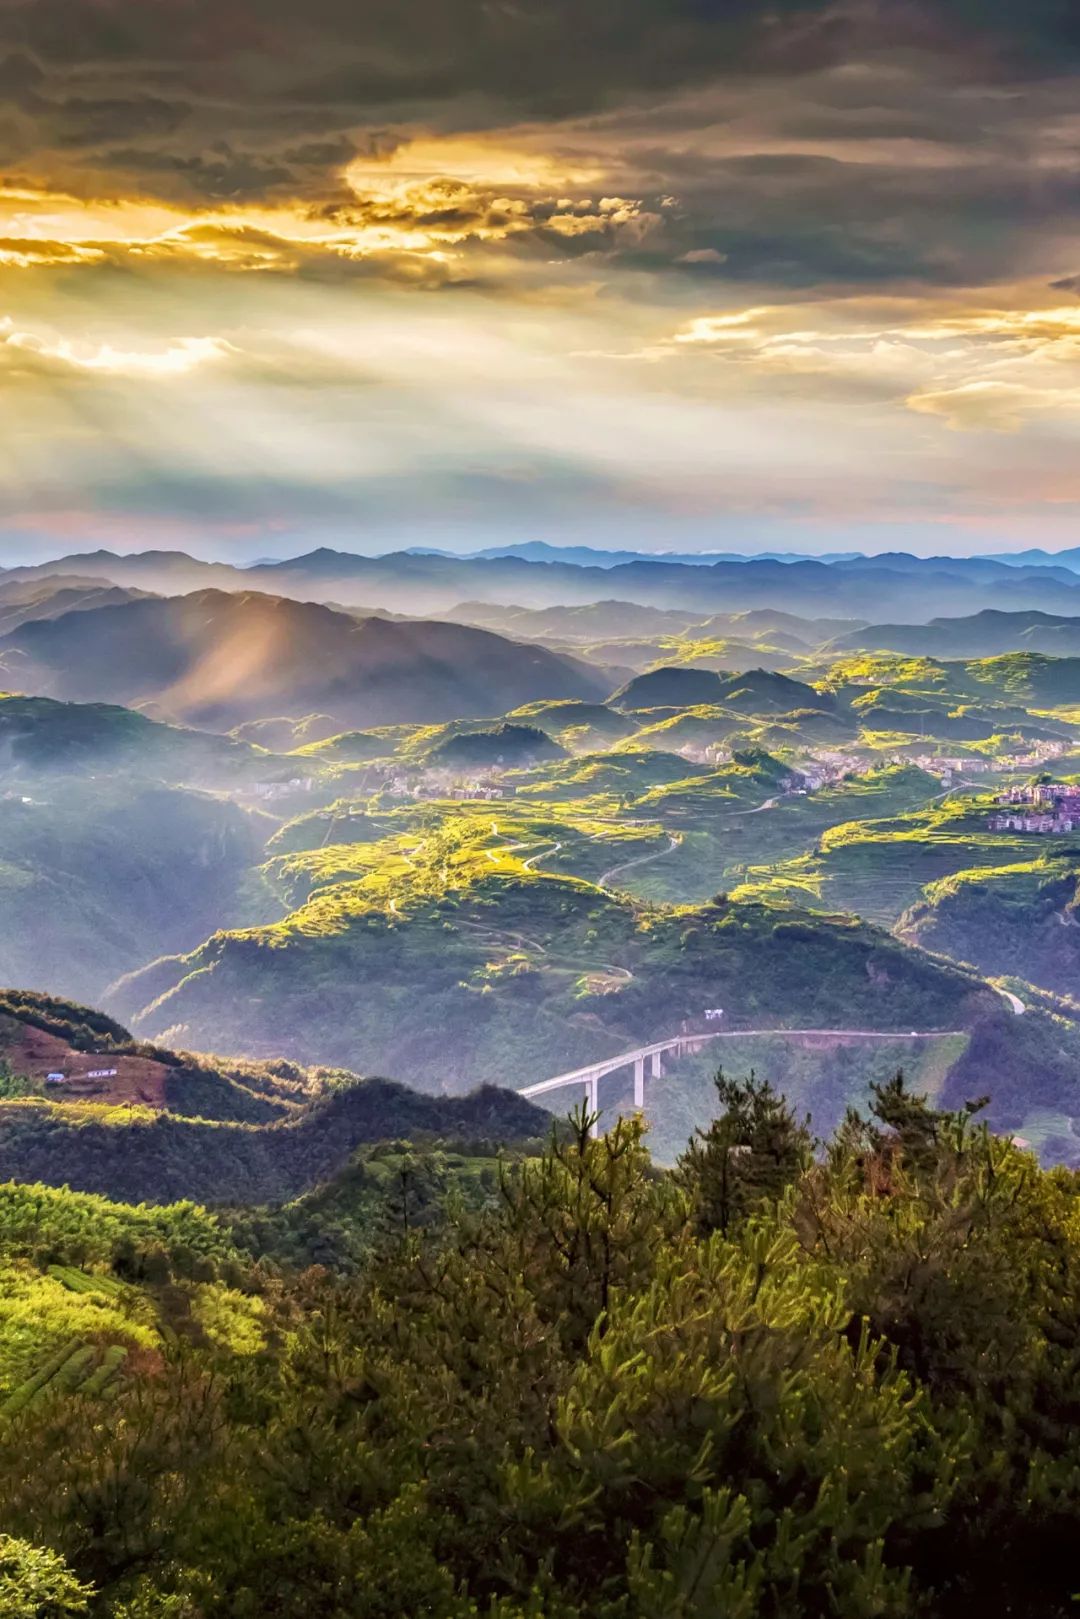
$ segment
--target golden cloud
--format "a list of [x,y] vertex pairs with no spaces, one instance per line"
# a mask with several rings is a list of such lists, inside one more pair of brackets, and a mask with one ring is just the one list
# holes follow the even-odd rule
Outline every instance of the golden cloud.
[[23,186],[0,189],[0,268],[19,270],[64,267],[140,266],[164,261],[245,272],[300,273],[305,269],[368,266],[371,272],[406,281],[426,280],[420,260],[439,267],[435,280],[452,279],[452,261],[461,251],[537,232],[569,239],[595,232],[646,231],[653,222],[636,200],[620,196],[573,195],[570,186],[597,178],[594,170],[564,165],[536,153],[512,151],[475,141],[415,141],[382,159],[357,161],[343,172],[352,197],[317,209],[299,201],[271,205],[193,209],[136,198],[83,202],[67,194]]
[[47,338],[32,332],[17,329],[9,318],[0,321],[0,367],[10,372],[37,375],[47,372],[60,372],[141,379],[166,378],[184,375],[198,367],[224,359],[236,352],[229,343],[214,337],[183,337],[154,350],[121,350],[107,344],[77,345],[63,339]]
[[1012,433],[1019,431],[1032,416],[1054,414],[1080,417],[1080,386],[1063,389],[1044,389],[998,380],[975,380],[953,388],[910,395],[905,402],[910,410],[943,418],[950,429],[958,432],[981,431]]
[[[1075,416],[1080,410],[1080,309],[1071,306],[949,309],[936,314],[909,313],[899,320],[866,322],[860,300],[821,301],[813,304],[760,306],[694,317],[661,342],[637,351],[633,357],[655,361],[679,355],[709,355],[722,388],[725,363],[732,366],[730,388],[746,387],[750,376],[812,378],[816,390],[850,388],[854,395],[872,393],[916,413],[939,417],[952,431],[1017,432],[1031,419]],[[1043,288],[1018,289],[1018,297],[1043,295]]]
[[474,188],[537,191],[560,196],[575,188],[594,186],[603,172],[594,164],[575,159],[560,160],[557,156],[492,139],[449,137],[413,139],[381,157],[358,159],[347,166],[342,177],[358,195],[393,194],[395,185],[402,190],[437,179],[456,180]]

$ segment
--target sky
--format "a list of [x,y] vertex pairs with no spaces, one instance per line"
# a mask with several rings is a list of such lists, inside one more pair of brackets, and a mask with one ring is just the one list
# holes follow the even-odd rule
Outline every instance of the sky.
[[417,544],[464,550],[531,540],[652,550],[985,552],[1080,544],[1080,6],[1044,0],[426,0],[0,0],[0,563],[83,549],[179,548],[240,561],[331,545],[374,553]]

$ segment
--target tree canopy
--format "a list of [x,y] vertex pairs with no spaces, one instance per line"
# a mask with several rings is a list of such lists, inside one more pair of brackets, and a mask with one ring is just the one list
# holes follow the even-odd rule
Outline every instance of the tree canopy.
[[[19,1616],[206,1619],[660,1619],[963,1619],[980,1611],[1049,1619],[1072,1612],[1080,1505],[1080,1181],[989,1132],[972,1106],[943,1112],[896,1080],[876,1088],[868,1116],[850,1113],[831,1140],[818,1143],[767,1083],[717,1077],[718,1116],[669,1173],[653,1166],[640,1120],[623,1120],[595,1139],[583,1114],[556,1128],[546,1149],[474,1163],[466,1146],[403,1145],[294,1206],[224,1215],[144,1210],[112,1214],[96,1248],[85,1230],[87,1198],[39,1189],[0,1203],[0,1247],[9,1264],[108,1290],[112,1315],[150,1324],[114,1377],[52,1386],[2,1411],[0,1580],[16,1581]],[[32,1195],[50,1234],[35,1249],[26,1210]],[[324,1263],[307,1262],[322,1231]]]

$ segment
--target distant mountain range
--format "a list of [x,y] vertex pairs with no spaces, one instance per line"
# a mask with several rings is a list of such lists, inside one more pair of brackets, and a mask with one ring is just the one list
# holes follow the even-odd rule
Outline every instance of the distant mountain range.
[[1041,566],[1048,565],[1066,568],[1080,572],[1080,547],[1071,547],[1058,552],[1049,552],[1036,548],[1005,554],[995,554],[993,559],[1011,566]]
[[687,610],[665,609],[624,601],[598,601],[569,607],[557,606],[535,609],[480,602],[464,602],[450,609],[446,615],[451,621],[481,625],[512,636],[533,639],[557,638],[587,642],[603,638],[663,635],[678,635],[700,621],[698,615]]
[[23,579],[7,577],[0,570],[0,635],[11,633],[23,623],[39,619],[57,617],[64,613],[118,604],[147,593],[135,589],[113,585],[101,579],[59,575]]
[[448,612],[464,601],[536,609],[618,601],[709,616],[766,609],[808,617],[879,619],[885,603],[897,622],[925,623],[930,611],[966,615],[988,608],[1080,614],[1080,577],[1070,567],[1050,558],[1038,565],[988,558],[920,558],[901,553],[872,557],[839,556],[830,560],[752,558],[690,561],[603,553],[602,564],[584,548],[537,558],[535,552],[471,558],[411,552],[368,557],[322,548],[300,557],[242,568],[202,561],[178,552],[148,552],[119,556],[103,550],[0,573],[0,584],[42,579],[58,573],[100,579],[122,587],[171,594],[201,590],[261,591],[302,600],[430,616]]
[[[809,560],[806,554],[783,552],[742,553],[736,552],[646,552],[630,550],[610,550],[585,546],[558,546],[545,542],[535,541],[462,553],[456,553],[434,548],[413,547],[408,554],[486,560],[508,557],[537,562],[570,564],[580,566],[612,567],[635,561],[663,562],[706,567],[718,561],[740,561],[767,560],[793,562]],[[814,559],[827,562],[855,559],[860,554],[852,552],[825,553]]]

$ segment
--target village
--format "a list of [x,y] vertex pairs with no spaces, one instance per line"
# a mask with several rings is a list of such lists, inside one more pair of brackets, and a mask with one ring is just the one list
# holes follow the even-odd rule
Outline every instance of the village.
[[1056,782],[1048,782],[1013,787],[998,795],[999,809],[989,818],[988,829],[995,832],[1016,831],[1045,835],[1064,834],[1080,829],[1080,786]]
[[514,794],[513,786],[500,785],[497,779],[502,773],[492,766],[481,776],[463,779],[445,771],[425,771],[418,780],[399,774],[386,778],[380,791],[392,797],[425,800],[452,799],[489,802],[502,800]]
[[[994,757],[987,755],[955,756],[898,753],[880,757],[880,765],[915,767],[937,778],[946,789],[969,782],[975,776],[1015,771],[1039,771],[1066,750],[1066,743],[1055,740],[1036,743],[1026,752]],[[419,800],[448,798],[475,801],[498,801],[515,796],[515,785],[506,779],[506,767],[492,765],[466,776],[445,769],[393,774],[382,783],[381,791],[391,796]],[[1059,784],[1051,788],[1013,788],[998,801],[1009,805],[1012,818],[1008,829],[1032,831],[1072,831],[1074,826],[1063,824],[1074,817],[1080,828],[1080,789]],[[794,760],[781,790],[788,795],[802,795],[834,787],[875,767],[865,754],[833,749],[813,749]],[[719,769],[733,760],[733,750],[722,745],[710,745],[707,749],[682,748],[677,751],[689,761]],[[1026,824],[1015,825],[1018,815]],[[1029,796],[1038,790],[1043,797]]]

